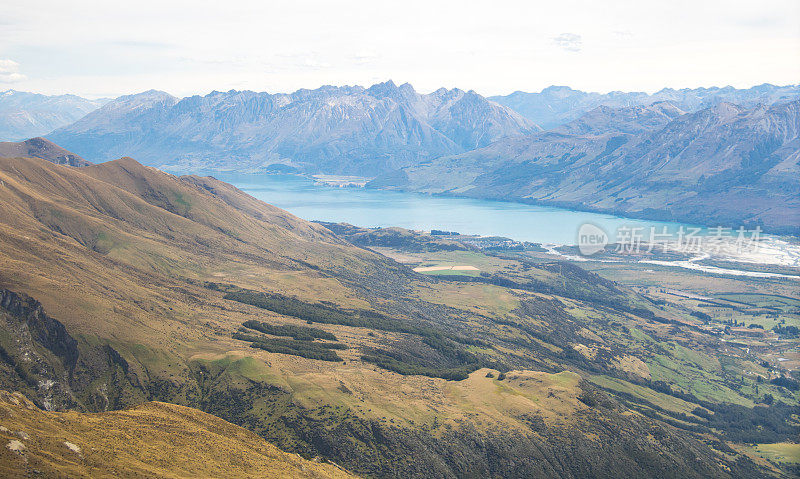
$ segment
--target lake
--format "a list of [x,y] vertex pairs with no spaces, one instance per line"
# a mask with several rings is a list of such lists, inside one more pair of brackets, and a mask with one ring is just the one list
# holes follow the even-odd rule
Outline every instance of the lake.
[[671,231],[676,231],[681,224],[631,219],[604,214],[575,211],[558,208],[497,201],[440,196],[362,188],[342,188],[317,184],[313,179],[292,175],[222,173],[214,171],[213,176],[234,185],[256,198],[286,210],[304,219],[347,223],[364,227],[384,227],[395,226],[417,230],[437,229],[486,236],[502,236],[521,241],[549,244],[575,244],[578,230],[583,223],[589,222],[603,228],[613,240],[618,227],[643,227],[645,236],[653,226],[659,232],[664,225]]

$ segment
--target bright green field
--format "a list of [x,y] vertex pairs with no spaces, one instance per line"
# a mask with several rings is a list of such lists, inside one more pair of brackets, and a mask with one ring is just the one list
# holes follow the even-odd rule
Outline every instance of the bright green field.
[[755,446],[755,449],[758,454],[773,462],[784,463],[800,463],[800,444],[784,442],[783,443],[767,444],[759,444]]

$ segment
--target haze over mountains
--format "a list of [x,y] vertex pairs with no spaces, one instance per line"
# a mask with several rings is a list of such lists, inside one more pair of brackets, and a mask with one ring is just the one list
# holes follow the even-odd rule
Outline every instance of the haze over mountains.
[[40,94],[10,90],[0,93],[0,141],[16,141],[44,135],[62,126],[72,123],[102,105],[107,100],[90,100],[74,95],[63,95],[49,96]]
[[[390,81],[365,88],[359,86],[327,87],[284,94],[233,90],[180,99],[156,90],[119,97],[47,136],[82,159],[98,162],[129,155],[149,165],[176,171],[222,170],[291,172],[379,177],[369,186],[534,202],[653,218],[726,224],[761,224],[774,231],[789,232],[797,230],[797,143],[796,108],[791,106],[800,96],[800,86],[762,85],[747,89],[722,88],[664,89],[652,95],[639,92],[585,93],[565,87],[550,87],[539,93],[521,93],[487,99],[471,91],[440,89],[429,94],[418,94],[410,84],[396,85]],[[550,129],[543,133],[537,124]]]
[[549,129],[569,122],[600,106],[619,108],[635,106],[644,106],[657,102],[666,101],[687,112],[693,112],[723,102],[732,103],[747,107],[753,107],[759,104],[772,104],[800,98],[800,85],[777,86],[769,84],[763,84],[747,89],[737,89],[732,87],[690,88],[679,89],[665,88],[653,94],[642,92],[625,92],[617,91],[604,94],[575,90],[566,86],[551,86],[538,93],[530,93],[519,91],[503,96],[493,96],[488,99],[511,108],[545,129]]
[[496,142],[488,147],[463,154],[440,158],[382,176],[372,182],[370,186],[540,203],[618,213],[623,215],[715,225],[760,224],[773,231],[794,232],[800,227],[800,165],[800,100],[768,107],[761,105],[750,109],[728,103],[721,103],[694,113],[685,113],[669,102],[618,109],[599,107],[571,123],[546,132]]
[[390,81],[367,88],[326,86],[315,90],[300,90],[291,94],[274,94],[246,91],[213,92],[205,96],[194,96],[180,100],[163,92],[153,91],[122,97],[109,103],[75,123],[51,133],[48,138],[96,163],[124,155],[135,157],[147,164],[169,168],[271,169],[300,171],[308,173],[340,173],[368,176],[441,156],[459,153],[486,146],[499,139],[537,131],[538,127],[511,110],[491,102],[474,92],[441,89],[426,95],[418,94],[409,83],[399,86]]

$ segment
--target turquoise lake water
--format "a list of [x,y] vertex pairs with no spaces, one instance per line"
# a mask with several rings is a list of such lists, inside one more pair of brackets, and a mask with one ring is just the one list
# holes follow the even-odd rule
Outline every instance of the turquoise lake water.
[[558,244],[576,244],[577,231],[581,224],[588,222],[595,224],[607,232],[610,238],[615,238],[619,227],[641,227],[646,236],[653,226],[659,232],[664,225],[671,231],[676,231],[681,224],[621,218],[616,216],[507,202],[439,196],[361,188],[343,188],[316,185],[313,180],[295,175],[272,175],[238,174],[214,172],[213,176],[236,186],[256,198],[284,209],[304,219],[347,223],[364,227],[380,227],[397,226],[409,229],[424,230],[436,229],[488,236],[502,236],[521,241]]

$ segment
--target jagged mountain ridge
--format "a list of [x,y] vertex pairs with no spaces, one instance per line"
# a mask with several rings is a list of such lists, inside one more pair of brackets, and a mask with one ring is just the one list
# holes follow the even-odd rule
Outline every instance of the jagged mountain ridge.
[[486,148],[433,161],[379,177],[369,186],[402,188],[409,190],[533,202],[659,219],[688,221],[711,225],[736,226],[756,223],[777,232],[793,232],[799,227],[800,192],[798,159],[800,154],[800,100],[768,107],[760,106],[750,109],[725,102],[693,113],[680,114],[679,108],[663,103],[619,109],[601,107],[566,125],[550,131],[498,142]]
[[49,138],[93,161],[102,161],[121,156],[132,156],[149,165],[181,169],[215,168],[247,170],[268,168],[297,170],[308,173],[341,173],[369,176],[436,157],[464,152],[487,145],[499,139],[537,131],[538,127],[514,112],[470,91],[441,89],[429,94],[418,94],[409,83],[398,86],[390,81],[367,88],[358,86],[324,87],[287,94],[244,91],[213,92],[207,95],[178,99],[162,92],[152,91],[118,98],[73,124],[52,132]]
[[519,91],[503,96],[493,96],[488,99],[511,108],[542,127],[548,129],[567,123],[600,106],[619,108],[635,106],[645,106],[655,102],[666,101],[687,112],[694,112],[722,102],[732,103],[751,108],[759,104],[770,105],[776,103],[789,101],[800,98],[800,85],[777,86],[769,84],[763,84],[747,89],[737,89],[732,87],[690,88],[679,89],[665,88],[653,94],[642,92],[626,92],[616,91],[605,94],[577,90],[564,86],[551,86],[537,93],[531,93]]
[[55,129],[69,124],[101,106],[106,100],[90,100],[74,95],[57,95],[51,96],[34,93],[11,90],[0,92],[0,141],[18,141],[47,134]]

